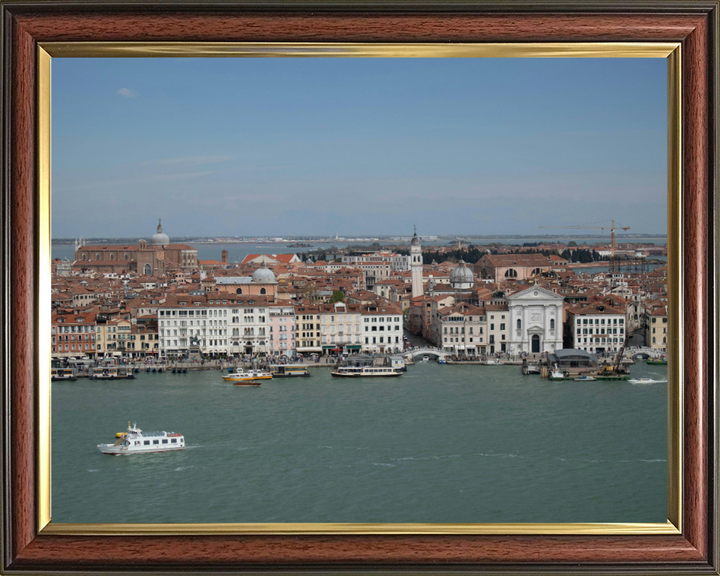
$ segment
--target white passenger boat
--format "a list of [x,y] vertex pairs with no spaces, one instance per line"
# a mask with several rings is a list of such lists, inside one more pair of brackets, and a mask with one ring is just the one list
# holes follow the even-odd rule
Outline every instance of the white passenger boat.
[[389,367],[361,366],[356,367],[350,366],[342,366],[344,367],[339,367],[330,374],[335,377],[389,377],[401,376],[403,372],[395,368]]
[[184,438],[181,434],[173,432],[143,432],[134,424],[131,426],[129,422],[127,432],[119,434],[117,441],[113,444],[101,444],[96,447],[104,454],[111,455],[126,455],[139,453],[158,452],[181,450],[185,448],[185,442]]
[[259,370],[247,370],[249,371],[234,373],[230,373],[223,377],[223,380],[231,382],[235,385],[260,385],[260,380],[272,379],[272,373]]

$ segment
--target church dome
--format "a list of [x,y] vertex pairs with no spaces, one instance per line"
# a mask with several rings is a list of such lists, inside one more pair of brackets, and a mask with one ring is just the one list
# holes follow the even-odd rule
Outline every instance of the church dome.
[[467,267],[465,262],[461,260],[459,265],[453,269],[450,275],[450,283],[453,288],[463,289],[472,287],[474,284],[474,275],[471,269]]
[[411,246],[420,246],[420,240],[417,235],[416,233],[415,233],[411,241]]
[[264,261],[262,266],[255,271],[252,276],[252,282],[255,283],[263,283],[261,284],[275,283],[276,279],[274,274],[271,270],[266,267]]
[[150,245],[157,246],[166,246],[170,244],[170,240],[168,236],[164,233],[159,221],[156,234],[153,235],[150,241]]

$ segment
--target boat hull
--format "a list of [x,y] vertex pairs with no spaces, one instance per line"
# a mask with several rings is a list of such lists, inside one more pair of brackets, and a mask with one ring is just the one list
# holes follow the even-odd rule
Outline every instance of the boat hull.
[[362,374],[344,373],[340,373],[334,372],[330,374],[334,377],[349,378],[379,378],[396,377],[401,376],[401,373],[372,374]]
[[103,454],[107,455],[120,456],[147,453],[152,453],[167,452],[183,450],[185,446],[178,447],[146,450],[138,449],[133,450],[125,449],[122,447],[111,446],[106,447],[102,446],[98,446],[98,448]]

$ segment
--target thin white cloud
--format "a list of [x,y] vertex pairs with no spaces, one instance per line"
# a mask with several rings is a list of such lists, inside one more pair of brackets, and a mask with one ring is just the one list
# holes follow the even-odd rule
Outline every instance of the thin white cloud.
[[131,90],[128,88],[122,88],[117,91],[117,94],[122,96],[126,98],[135,98],[137,94],[135,91]]

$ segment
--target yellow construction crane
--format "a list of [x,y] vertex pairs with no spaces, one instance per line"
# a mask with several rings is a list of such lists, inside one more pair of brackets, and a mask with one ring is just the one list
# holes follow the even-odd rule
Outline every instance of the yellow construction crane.
[[[539,228],[578,229],[596,229],[605,230],[609,228],[611,231],[611,248],[610,273],[615,273],[615,232],[616,228],[614,220],[611,220],[611,227],[605,226],[582,225],[572,226],[542,226]],[[630,227],[616,227],[624,231],[631,229]]]

